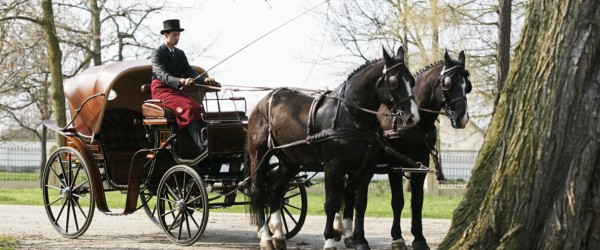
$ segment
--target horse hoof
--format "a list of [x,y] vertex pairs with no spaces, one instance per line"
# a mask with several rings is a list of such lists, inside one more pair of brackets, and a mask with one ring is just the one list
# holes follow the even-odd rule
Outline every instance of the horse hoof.
[[393,250],[407,250],[407,247],[405,241],[403,239],[399,239],[399,240],[394,241],[391,243],[392,249]]
[[347,249],[348,248],[354,248],[354,241],[352,237],[348,237],[344,239],[344,243]]
[[334,230],[334,241],[339,242],[341,240],[343,233],[343,231],[339,230]]
[[429,250],[430,248],[427,243],[426,241],[421,241],[417,242],[413,242],[412,244],[413,250]]
[[275,250],[275,248],[273,242],[270,240],[265,240],[260,242],[260,249],[263,250]]
[[272,242],[275,249],[283,250],[287,249],[286,246],[286,240],[284,239],[272,239]]
[[356,250],[370,250],[370,248],[368,244],[356,244],[354,248]]

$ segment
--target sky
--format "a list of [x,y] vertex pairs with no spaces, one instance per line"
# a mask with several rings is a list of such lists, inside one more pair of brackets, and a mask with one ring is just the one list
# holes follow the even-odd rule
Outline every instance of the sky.
[[[330,54],[337,49],[326,46],[328,37],[323,32],[331,32],[331,27],[325,27],[323,17],[319,17],[315,11],[326,11],[328,6],[323,0],[271,0],[267,2],[263,0],[208,0],[189,10],[173,13],[164,13],[155,21],[157,30],[162,29],[162,20],[175,18],[180,19],[181,27],[185,29],[181,36],[178,47],[186,51],[198,50],[208,46],[208,50],[199,57],[190,58],[190,63],[208,70],[240,49],[284,23],[312,8],[319,5],[316,9],[298,18],[259,40],[225,61],[210,71],[209,75],[224,85],[234,85],[272,87],[298,87],[316,89],[334,88],[343,82],[346,76],[340,73],[343,69],[331,65],[315,64],[320,55]],[[268,92],[241,92],[237,95],[246,96],[250,106]]]

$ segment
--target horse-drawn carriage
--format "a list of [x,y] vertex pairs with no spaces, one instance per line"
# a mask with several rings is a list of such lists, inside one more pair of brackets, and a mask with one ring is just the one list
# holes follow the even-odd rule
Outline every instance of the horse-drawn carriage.
[[[203,133],[208,142],[208,149],[201,154],[185,129],[179,131],[171,111],[166,109],[162,100],[151,100],[149,86],[152,72],[150,61],[128,61],[93,67],[66,81],[64,88],[66,97],[69,103],[71,121],[64,129],[49,121],[44,121],[44,125],[63,136],[66,145],[58,149],[49,157],[44,170],[42,181],[43,196],[46,212],[55,229],[66,238],[76,238],[85,233],[91,223],[95,208],[108,215],[127,215],[143,208],[151,219],[160,226],[171,241],[180,245],[191,245],[201,237],[206,227],[210,209],[248,204],[244,201],[236,201],[236,193],[246,194],[245,177],[249,168],[243,164],[245,158],[247,122],[245,98],[241,97],[224,97],[219,91],[201,85],[187,89],[188,94],[204,105],[207,112],[203,117],[207,125]],[[283,200],[286,211],[284,218],[286,237],[290,238],[297,234],[303,225],[307,210],[306,188],[302,176],[298,176],[291,182]],[[112,212],[109,208],[105,194],[112,191],[126,193],[124,212]],[[277,167],[277,159],[272,159],[269,165],[272,169]],[[194,71],[204,73],[202,68],[193,66]]]

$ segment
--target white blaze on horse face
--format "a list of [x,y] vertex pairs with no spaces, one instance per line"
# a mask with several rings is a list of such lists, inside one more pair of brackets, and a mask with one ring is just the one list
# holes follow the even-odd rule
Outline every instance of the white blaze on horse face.
[[[462,117],[461,118],[460,123],[462,126],[460,127],[465,127],[469,119],[468,112],[468,106],[466,100],[464,101],[465,107],[465,111]],[[465,96],[466,98],[466,78],[463,78],[463,80],[460,85],[464,97]]]
[[[417,124],[417,123],[420,119],[419,113],[418,111],[418,107],[415,101],[414,100],[410,100],[410,106],[411,104],[410,110],[412,117],[412,124],[406,124],[410,126],[411,125]],[[409,96],[413,95],[412,88],[411,89],[410,83],[407,79],[403,77],[404,83],[405,81],[405,86],[407,89],[408,96]]]
[[281,239],[285,239],[285,232],[284,234],[283,229],[282,218],[281,209],[280,209],[275,212],[271,214],[271,216],[269,224],[270,229],[273,234],[272,238]]

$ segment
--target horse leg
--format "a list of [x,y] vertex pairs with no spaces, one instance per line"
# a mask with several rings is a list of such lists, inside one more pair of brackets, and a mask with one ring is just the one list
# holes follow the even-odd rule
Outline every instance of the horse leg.
[[359,181],[356,186],[355,197],[355,205],[356,213],[354,225],[354,231],[353,236],[355,243],[355,249],[359,249],[364,250],[370,249],[368,242],[365,237],[364,226],[364,219],[367,206],[368,194],[368,187],[371,179],[374,173],[370,173],[369,175],[361,178],[357,178],[356,181]]
[[283,201],[283,197],[288,188],[289,184],[298,171],[300,166],[291,162],[286,161],[284,157],[279,157],[279,167],[277,172],[273,179],[275,182],[272,189],[270,199],[271,200],[270,207],[271,215],[268,223],[272,233],[272,241],[276,249],[286,249],[286,237],[283,228],[283,218],[282,213]]
[[405,241],[402,236],[401,225],[401,213],[403,209],[404,205],[403,185],[403,175],[396,173],[389,173],[388,177],[390,185],[392,197],[391,204],[393,212],[393,222],[391,230],[392,241],[391,245],[393,250],[405,250],[407,249]]
[[269,185],[267,176],[266,165],[259,166],[264,157],[269,157],[267,154],[268,150],[266,146],[266,140],[257,140],[250,144],[249,147],[250,165],[253,173],[252,180],[252,186],[250,194],[250,211],[253,223],[258,226],[258,236],[260,240],[260,248],[266,250],[270,250],[274,248],[266,221],[265,216],[265,210],[264,208],[267,202]]
[[412,245],[414,250],[421,250],[430,249],[423,234],[422,227],[422,212],[424,195],[423,188],[425,178],[427,174],[412,174],[411,181],[410,180],[412,193],[411,202],[412,215],[411,228],[411,232],[414,236],[414,240]]
[[[344,200],[344,205],[342,209],[343,214],[338,214],[335,219],[340,219],[338,222],[340,227],[339,229],[340,237],[344,234],[344,243],[347,248],[354,248],[353,229],[353,222],[355,202],[355,186],[350,183],[346,186]],[[336,237],[338,232],[336,229]],[[336,238],[336,242],[340,239]],[[351,180],[354,177],[350,177]]]
[[342,195],[344,191],[344,185],[341,173],[326,168],[325,173],[325,184],[326,198],[324,208],[326,215],[326,223],[323,235],[324,235],[325,244],[323,250],[336,250],[334,236],[334,232],[333,225],[335,214],[340,210],[342,199]]

